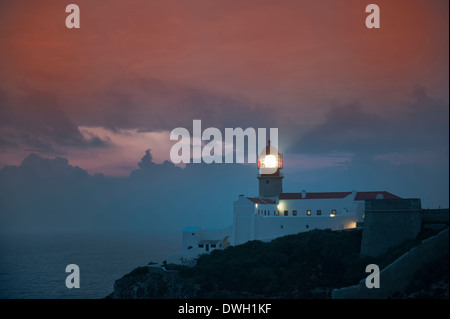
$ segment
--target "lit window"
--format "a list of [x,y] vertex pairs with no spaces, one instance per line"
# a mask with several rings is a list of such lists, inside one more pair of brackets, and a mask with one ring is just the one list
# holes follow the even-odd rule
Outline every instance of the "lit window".
[[322,211],[321,210],[317,210],[317,215],[321,215],[322,213]]
[[297,216],[297,210],[293,210],[293,216]]
[[311,210],[307,210],[307,215],[310,216],[311,214]]

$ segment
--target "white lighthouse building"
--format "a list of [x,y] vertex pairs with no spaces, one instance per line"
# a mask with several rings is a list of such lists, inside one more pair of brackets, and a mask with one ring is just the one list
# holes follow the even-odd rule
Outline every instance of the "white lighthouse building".
[[386,191],[378,191],[318,192],[284,193],[282,185],[283,175],[281,171],[283,167],[283,158],[281,153],[269,143],[259,155],[258,165],[259,197],[248,197],[241,195],[233,204],[233,224],[225,228],[203,229],[199,227],[188,227],[183,230],[182,252],[168,257],[167,263],[190,264],[195,263],[195,258],[216,249],[223,249],[231,245],[239,245],[252,240],[270,241],[278,237],[316,229],[344,230],[354,228],[363,221],[365,200],[378,199],[398,199],[399,197]]

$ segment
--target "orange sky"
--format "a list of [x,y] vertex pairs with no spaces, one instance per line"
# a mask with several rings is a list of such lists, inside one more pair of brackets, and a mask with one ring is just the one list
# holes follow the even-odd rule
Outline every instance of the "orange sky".
[[260,101],[281,101],[286,104],[303,95],[313,98],[322,90],[339,94],[346,90],[354,92],[356,88],[379,94],[418,84],[441,90],[447,79],[447,74],[441,70],[448,66],[448,39],[448,11],[443,10],[449,4],[445,1],[433,0],[412,1],[408,0],[378,1],[382,16],[382,29],[370,31],[364,27],[366,1],[246,1],[163,1],[76,1],[81,9],[81,30],[69,30],[65,28],[65,4],[71,1],[16,1],[6,0],[1,15],[2,47],[0,52],[3,84],[10,88],[25,86],[56,92],[60,94],[85,93],[101,88],[123,77],[136,76],[152,77],[206,88],[225,94],[236,94]]
[[[57,106],[36,105],[36,110],[25,108],[21,116],[33,116],[34,112],[47,112],[50,119],[55,108],[62,112],[77,127],[103,127],[133,130],[168,131],[180,124],[179,117],[192,121],[191,106],[197,112],[211,113],[210,105],[201,104],[203,93],[208,95],[207,102],[228,98],[243,104],[253,112],[271,112],[278,122],[300,126],[298,133],[322,121],[326,113],[335,102],[344,103],[362,102],[363,106],[375,113],[402,112],[396,105],[406,101],[415,86],[425,87],[430,95],[448,102],[448,0],[425,0],[267,1],[262,0],[224,1],[193,0],[161,1],[138,0],[124,1],[51,0],[47,1],[5,0],[0,5],[0,92],[18,97],[41,92],[54,96]],[[65,28],[65,5],[76,2],[81,8],[81,30],[70,30]],[[365,5],[376,2],[381,8],[381,30],[368,30],[365,26]],[[159,119],[157,124],[142,124],[146,117]],[[234,127],[236,123],[228,122],[223,126]],[[200,105],[183,104],[187,100]]]

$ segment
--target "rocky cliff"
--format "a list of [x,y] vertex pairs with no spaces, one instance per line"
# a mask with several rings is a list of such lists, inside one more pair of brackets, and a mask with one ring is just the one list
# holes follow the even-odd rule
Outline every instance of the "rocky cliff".
[[[374,263],[387,271],[404,259],[398,258],[417,246],[428,251],[427,246],[430,241],[425,241],[443,231],[424,228],[417,238],[405,242],[376,257],[360,257],[361,230],[337,232],[329,230],[315,230],[279,238],[269,243],[254,241],[222,250],[214,251],[210,254],[200,256],[195,267],[187,267],[171,265],[149,265],[137,268],[116,281],[113,293],[107,298],[122,299],[181,299],[204,298],[280,298],[321,299],[332,298],[332,290],[351,286],[359,282],[367,276],[365,269],[366,265]],[[393,276],[391,281],[383,275],[383,287],[390,281],[395,282],[399,280],[410,285],[398,291],[405,291],[402,295],[390,296],[400,298],[422,298],[426,296],[433,298],[448,298],[448,263],[428,258],[428,253],[413,254],[421,261],[405,281]],[[448,229],[447,237],[441,240],[442,233],[430,242],[436,242],[439,247],[430,251],[431,255],[437,257],[448,252]],[[437,276],[423,276],[430,273]],[[412,262],[407,262],[407,269]],[[434,270],[424,269],[429,266]],[[432,266],[425,264],[431,261]]]
[[139,267],[115,282],[114,287],[114,292],[107,297],[117,299],[176,299],[195,298],[197,289],[195,286],[180,278],[178,271],[174,270],[167,270],[163,267],[160,267],[151,265],[149,266]]

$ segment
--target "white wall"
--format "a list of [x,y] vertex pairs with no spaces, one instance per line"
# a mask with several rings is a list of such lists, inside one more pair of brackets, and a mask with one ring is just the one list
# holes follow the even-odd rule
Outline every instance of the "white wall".
[[189,227],[183,231],[183,242],[182,246],[183,250],[187,250],[190,246],[193,248],[198,248],[198,243],[203,240],[216,240],[223,241],[226,237],[231,236],[231,226],[224,228],[215,228],[203,229],[200,227]]
[[246,242],[252,239],[252,232],[254,228],[254,218],[257,211],[255,204],[246,198],[242,197],[233,203],[233,221],[232,230],[231,245],[238,245]]
[[[229,235],[231,245],[239,245],[251,240],[270,240],[278,237],[316,229],[326,229],[339,230],[357,227],[355,223],[360,221],[364,211],[364,202],[355,202],[351,194],[345,199],[319,199],[297,200],[280,200],[278,210],[276,204],[256,204],[244,197],[239,198],[233,205],[233,225],[227,228],[205,229],[198,227],[188,227],[183,232],[183,246],[184,256],[194,256],[207,251],[198,248],[198,243],[203,240],[218,240],[222,241]],[[266,216],[262,213],[258,215],[258,210],[262,211],[267,210],[271,212],[271,216]],[[337,212],[336,216],[329,217],[334,208]],[[275,209],[282,213],[277,216],[272,215]],[[323,215],[317,216],[316,212],[319,208]],[[307,217],[306,210],[311,210],[311,215]],[[283,216],[284,210],[288,210],[288,216]],[[297,210],[297,216],[292,215],[293,210]],[[187,249],[191,245],[192,249]]]
[[329,216],[334,208],[337,212],[337,215],[348,214],[355,214],[356,210],[356,201],[355,203],[351,194],[345,198],[339,199],[309,199],[287,200],[279,200],[279,208],[280,212],[287,210],[290,217],[292,214],[293,210],[297,210],[297,216],[307,216],[306,211],[311,209],[311,215],[317,215],[317,210],[321,210],[322,214]]
[[[316,229],[323,229],[342,230],[356,227],[356,223],[361,221],[363,209],[360,202],[353,201],[353,196],[351,195],[343,199],[319,199],[297,200],[280,200],[279,205],[280,216],[265,216],[262,214],[258,214],[258,210],[262,211],[267,210],[273,211],[277,205],[268,205],[258,204],[257,208],[254,203],[244,197],[234,203],[234,213],[232,231],[232,245],[238,245],[254,239],[261,240],[270,240],[278,237]],[[330,215],[333,209],[336,209],[336,214],[333,218]],[[319,209],[323,212],[319,217],[315,212]],[[306,213],[307,209],[312,211],[310,217]],[[284,210],[288,210],[288,217],[283,214]],[[293,216],[293,210],[297,210],[297,216]]]
[[197,247],[197,243],[201,240],[201,235],[202,231],[201,227],[188,227],[183,231],[182,238],[182,248],[183,250],[187,250],[189,246],[193,247],[193,248]]

